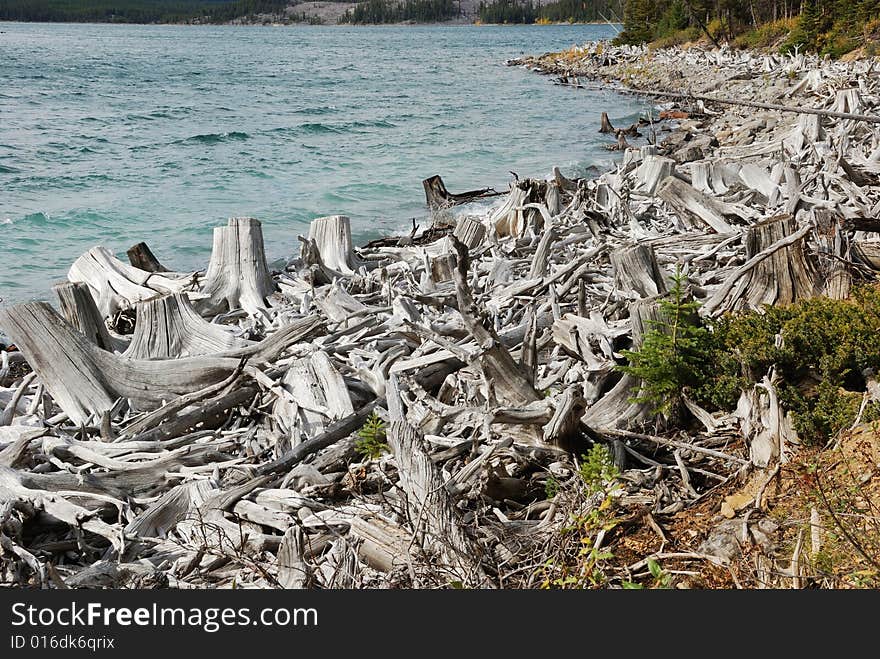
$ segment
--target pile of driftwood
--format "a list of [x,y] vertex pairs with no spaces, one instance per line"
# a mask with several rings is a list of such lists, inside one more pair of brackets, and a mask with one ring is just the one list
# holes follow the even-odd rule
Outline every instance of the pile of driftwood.
[[[55,286],[60,312],[39,301],[0,309],[0,325],[17,350],[0,352],[0,577],[5,582],[47,587],[502,587],[535,585],[550,576],[563,529],[599,503],[584,493],[577,462],[593,442],[607,444],[622,475],[614,496],[619,509],[648,519],[661,538],[664,516],[680,511],[745,472],[784,461],[798,440],[775,396],[772,378],[743,395],[736,412],[711,414],[685,398],[693,423],[688,434],[656,431],[662,424],[651,407],[635,400],[641,383],[615,369],[623,350],[639,346],[678,267],[707,315],[820,295],[845,296],[854,277],[880,266],[880,243],[873,237],[880,211],[880,133],[875,123],[820,114],[741,111],[702,102],[674,128],[661,123],[641,127],[656,143],[625,150],[619,167],[595,179],[518,180],[490,210],[454,213],[442,209],[493,194],[489,189],[452,195],[438,178],[425,181],[427,199],[455,228],[426,231],[367,248],[354,248],[348,217],[317,218],[301,241],[301,254],[278,273],[267,268],[259,220],[236,217],[214,231],[212,256],[205,271],[180,273],[165,268],[143,243],[131,248],[128,264],[97,246],[73,263],[67,282]],[[877,112],[880,80],[864,63],[845,65],[811,59],[672,51],[653,55],[659,70],[690,67],[739,84],[738,95],[849,114]],[[767,538],[768,521],[756,513],[706,539],[700,551],[675,558],[724,564],[733,559],[740,543],[725,536],[751,528],[753,538]],[[645,60],[642,50],[583,47],[584,78],[597,69]],[[610,576],[611,585],[647,572],[643,559]],[[360,449],[364,437],[390,450],[378,456]],[[606,539],[601,530],[591,541],[598,550]]]

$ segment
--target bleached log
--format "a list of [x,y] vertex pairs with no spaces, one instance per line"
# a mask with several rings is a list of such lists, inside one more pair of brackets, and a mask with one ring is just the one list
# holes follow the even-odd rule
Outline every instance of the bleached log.
[[304,541],[302,528],[298,526],[293,526],[285,530],[276,558],[278,574],[277,578],[280,586],[285,589],[303,589],[308,587],[313,576],[311,568],[304,558]]
[[524,405],[541,398],[532,385],[520,370],[494,329],[487,328],[480,319],[480,314],[470,290],[468,279],[468,249],[455,239],[454,244],[457,252],[458,262],[454,275],[459,312],[468,332],[477,343],[481,351],[479,362],[488,381],[492,382],[499,403],[510,406]]
[[[581,420],[590,428],[612,428],[625,429],[639,426],[654,418],[655,414],[651,406],[636,399],[642,383],[639,379],[625,373],[618,382],[600,399],[587,409]],[[638,350],[647,331],[653,329],[651,321],[660,319],[658,300],[655,298],[638,300],[630,304],[629,309],[633,334],[633,350]]]
[[544,441],[549,444],[561,447],[566,450],[576,450],[584,445],[584,435],[586,430],[581,421],[587,408],[587,403],[583,396],[581,385],[573,384],[568,386],[555,402],[554,414],[550,421],[543,427]]
[[719,233],[730,233],[734,230],[727,221],[725,215],[728,211],[724,204],[703,194],[687,183],[673,176],[669,176],[661,182],[656,190],[656,194],[677,212],[696,219],[701,223]]
[[212,253],[205,276],[203,291],[209,298],[199,302],[199,310],[208,313],[215,313],[225,310],[243,309],[252,315],[268,307],[267,297],[275,290],[266,261],[261,224],[256,218],[230,218],[226,226],[214,228]]
[[230,329],[206,321],[195,312],[187,296],[180,293],[138,303],[136,309],[137,316],[135,330],[124,356],[131,359],[168,359],[218,353],[245,347],[253,343],[235,336]]
[[639,244],[632,246],[619,248],[611,252],[610,258],[614,271],[615,286],[620,293],[627,296],[634,294],[640,297],[651,297],[667,293],[666,277],[659,267],[654,251],[649,245]]
[[0,501],[16,501],[30,505],[42,510],[75,529],[81,528],[103,537],[116,547],[121,548],[123,539],[119,529],[112,526],[97,518],[92,511],[67,501],[61,494],[38,489],[34,489],[23,484],[21,474],[15,470],[0,465]]
[[152,503],[125,527],[124,532],[127,537],[136,537],[151,538],[165,535],[175,527],[177,523],[191,515],[203,505],[211,490],[210,484],[205,480],[195,480],[176,486],[164,494],[157,500]]
[[377,516],[372,516],[366,519],[362,518],[355,518],[350,521],[350,534],[361,541],[358,546],[358,555],[361,560],[372,568],[385,572],[390,572],[396,568],[402,568],[410,561],[409,550],[411,538],[404,528],[383,517]]
[[853,254],[859,262],[876,271],[880,271],[880,242],[874,241],[868,241],[863,240],[859,241],[854,241],[852,250]]
[[0,323],[15,341],[58,405],[77,424],[87,423],[94,414],[100,415],[112,408],[117,398],[128,398],[137,407],[152,409],[168,399],[198,390],[221,381],[238,368],[242,357],[251,356],[255,362],[277,356],[285,345],[303,335],[304,326],[297,324],[287,331],[282,330],[259,344],[219,355],[183,358],[170,360],[135,360],[101,350],[69,325],[46,303],[32,302],[0,310]]
[[[593,313],[590,318],[567,314],[553,323],[552,330],[552,336],[555,343],[563,348],[569,353],[578,357],[584,362],[589,372],[609,372],[613,366],[614,349],[613,345],[616,338],[627,333],[628,327],[610,328],[599,313]],[[592,348],[594,343],[598,345],[596,349]]]
[[323,433],[329,423],[347,417],[355,412],[345,382],[324,351],[316,351],[310,357],[298,360],[291,364],[282,381],[282,386],[288,395],[277,400],[273,412],[273,416],[290,436],[292,448],[305,440]]
[[542,277],[546,274],[548,264],[548,260],[553,244],[558,239],[558,232],[552,227],[546,227],[533,257],[531,266],[528,277],[531,279]]
[[451,579],[456,579],[466,586],[487,587],[491,584],[480,562],[480,548],[464,531],[458,511],[454,505],[445,486],[445,479],[430,457],[422,435],[407,422],[401,398],[397,376],[391,376],[388,387],[389,411],[391,418],[388,434],[388,440],[398,466],[401,488],[405,493],[410,522],[417,543],[428,551],[435,552],[441,557],[444,569]]
[[52,286],[59,300],[61,311],[66,320],[98,347],[111,352],[115,350],[117,344],[110,336],[106,326],[92,296],[88,285],[82,282],[63,282]]
[[453,235],[470,249],[472,249],[480,245],[484,242],[486,235],[486,227],[482,222],[475,218],[469,216],[465,216],[459,219],[453,232]]
[[704,312],[711,315],[734,309],[759,308],[764,305],[787,304],[816,295],[818,291],[815,263],[804,250],[803,241],[811,227],[797,228],[797,222],[791,216],[779,216],[750,227],[747,231],[745,243],[748,260],[734,271],[704,305]]
[[121,262],[107,248],[96,246],[78,258],[71,267],[68,273],[68,279],[73,282],[84,282],[88,285],[102,318],[108,318],[121,309],[128,309],[136,303],[166,294],[183,292],[190,283],[186,279],[172,279],[159,274],[143,271]]

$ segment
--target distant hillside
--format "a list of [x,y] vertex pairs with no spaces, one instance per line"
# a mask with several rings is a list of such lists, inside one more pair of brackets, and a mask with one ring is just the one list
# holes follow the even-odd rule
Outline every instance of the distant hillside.
[[0,0],[0,20],[52,22],[76,22],[224,24],[352,23],[357,24],[404,23],[472,23],[478,19],[485,23],[584,22],[611,19],[617,21],[622,14],[621,0],[360,0],[204,0]]
[[623,0],[489,0],[480,3],[478,11],[480,20],[485,23],[526,23],[586,22],[607,21],[618,22],[623,13]]
[[113,22],[136,23],[182,23],[186,22],[225,23],[244,16],[253,16],[263,14],[283,14],[290,0],[0,0],[0,20],[58,22]]

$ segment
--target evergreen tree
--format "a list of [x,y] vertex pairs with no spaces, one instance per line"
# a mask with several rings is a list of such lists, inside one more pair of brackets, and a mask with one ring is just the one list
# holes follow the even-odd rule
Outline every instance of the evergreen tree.
[[653,29],[653,22],[655,6],[653,0],[627,0],[624,11],[624,29],[617,39],[618,43],[640,44],[650,41],[654,38]]
[[817,0],[803,0],[802,10],[799,22],[800,35],[803,40],[803,45],[808,49],[812,50],[816,48],[819,32],[819,14],[817,4]]

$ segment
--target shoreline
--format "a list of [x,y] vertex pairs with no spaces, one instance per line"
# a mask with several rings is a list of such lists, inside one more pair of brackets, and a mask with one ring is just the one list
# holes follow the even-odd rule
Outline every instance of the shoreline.
[[224,23],[202,23],[180,22],[156,23],[140,23],[109,21],[93,22],[69,21],[22,21],[2,19],[0,24],[71,25],[89,25],[93,26],[110,25],[141,26],[214,27],[249,27],[272,28],[297,27],[419,27],[533,27],[566,26],[609,25],[605,21],[583,22],[574,22],[534,23],[530,24],[522,23],[483,23],[476,21],[467,22],[456,20],[423,23],[415,22],[383,23],[310,23],[306,21],[299,21],[284,23],[251,22],[247,23],[228,22]]
[[[764,493],[799,449],[770,379],[748,391],[742,409],[710,411],[688,399],[687,424],[662,423],[652,406],[636,400],[640,381],[617,370],[625,350],[639,348],[677,271],[706,316],[823,296],[845,298],[858,271],[843,245],[880,246],[857,228],[866,208],[880,207],[880,149],[867,151],[876,134],[849,120],[696,103],[664,105],[663,118],[628,127],[605,125],[610,147],[625,152],[618,168],[589,179],[515,180],[496,209],[460,218],[456,224],[355,249],[346,217],[315,219],[301,251],[281,273],[268,273],[259,221],[238,218],[215,230],[212,258],[204,273],[169,273],[143,246],[124,264],[99,248],[80,257],[61,292],[66,321],[42,304],[22,304],[0,312],[0,320],[37,376],[0,371],[16,425],[0,424],[0,440],[13,448],[8,478],[22,502],[65,501],[50,512],[71,528],[79,523],[114,561],[61,565],[56,571],[69,586],[162,584],[172,587],[449,587],[570,587],[628,587],[662,580],[649,562],[662,561],[666,587],[789,586],[791,554],[780,551],[792,532],[766,515]],[[510,61],[576,86],[592,81],[766,99],[874,114],[879,84],[866,76],[867,64],[715,52],[589,46]],[[744,527],[769,568],[759,580],[737,538]],[[111,517],[119,498],[156,500],[134,506],[125,527]],[[78,483],[63,472],[33,472],[49,456],[70,471],[86,469]],[[581,574],[584,544],[613,553]],[[74,502],[45,494],[52,488],[102,496]],[[176,541],[155,537],[160,506]],[[470,193],[448,194],[440,182],[435,200],[455,203]],[[636,133],[657,136],[656,144],[628,148]],[[25,586],[39,585],[24,561]],[[65,353],[73,367],[48,358]],[[64,543],[72,530],[50,531]],[[23,552],[39,551],[21,538]],[[125,462],[137,448],[140,463]],[[36,516],[21,523],[39,529]],[[451,218],[439,208],[438,225]]]

